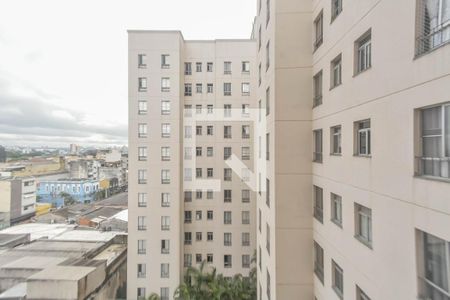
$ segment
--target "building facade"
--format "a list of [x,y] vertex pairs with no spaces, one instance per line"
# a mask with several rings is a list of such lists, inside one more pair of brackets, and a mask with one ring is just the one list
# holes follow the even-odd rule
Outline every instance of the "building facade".
[[18,178],[0,178],[0,227],[4,228],[35,216],[36,194],[36,181],[34,177]]
[[[225,55],[216,49],[214,91],[227,92],[228,88],[219,68],[234,57],[250,63],[251,96],[249,105],[258,111],[253,126],[258,128],[248,147],[256,149],[251,165],[255,180],[254,206],[249,208],[252,223],[251,244],[257,250],[258,299],[324,299],[374,300],[421,299],[450,300],[450,177],[448,144],[450,65],[450,0],[374,1],[339,0],[327,1],[258,0],[251,41],[229,44]],[[210,80],[196,68],[205,68],[205,62],[194,48],[200,43],[186,41],[176,32],[130,32],[129,82],[130,90],[130,193],[137,195],[130,202],[130,250],[130,256],[137,252],[148,230],[139,235],[139,222],[156,222],[147,228],[159,228],[159,217],[164,214],[158,199],[165,162],[150,157],[166,151],[161,148],[166,120],[171,120],[171,176],[177,187],[171,189],[171,220],[197,216],[197,201],[185,202],[186,178],[195,178],[198,166],[191,168],[185,159],[188,148],[202,146],[203,137],[197,137],[195,145],[190,145],[187,136],[203,133],[205,126],[187,128],[184,107],[194,110],[208,108],[208,94],[199,93]],[[171,282],[170,297],[180,278],[185,258],[197,251],[195,221],[193,225],[175,223],[176,229],[169,234],[178,243],[186,243],[187,236],[193,245],[176,245],[175,276]],[[136,298],[139,292],[168,292],[146,280],[135,279],[138,264],[150,264],[149,274],[157,273],[159,259],[147,260],[137,255],[129,261],[129,297]],[[171,109],[171,117],[163,116],[162,111],[170,77]],[[137,182],[149,178],[149,190],[158,196],[138,196],[147,188]],[[223,115],[229,107],[217,95],[212,109],[223,108]],[[149,212],[132,205],[148,198]],[[140,163],[139,158],[146,153],[145,142],[149,140],[148,161]],[[224,141],[221,136],[214,144],[214,156]],[[171,55],[170,68],[165,69],[165,54]],[[200,52],[210,51],[205,43]],[[148,109],[149,116],[138,114]],[[242,77],[232,87],[243,83]]]
[[37,190],[38,202],[45,203],[49,203],[58,208],[68,204],[83,203],[89,203],[95,200],[95,195],[99,190],[99,183],[97,180],[87,179],[61,179],[59,180],[39,180],[37,184]]

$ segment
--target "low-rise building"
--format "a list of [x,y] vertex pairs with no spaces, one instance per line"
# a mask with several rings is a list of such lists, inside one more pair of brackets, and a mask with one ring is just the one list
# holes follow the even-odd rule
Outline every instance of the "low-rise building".
[[60,207],[71,204],[80,203],[89,203],[94,201],[96,192],[99,191],[99,183],[97,180],[87,179],[61,179],[59,180],[42,180],[38,182],[37,188],[38,202],[51,203],[56,207]]
[[99,180],[99,169],[101,165],[100,161],[94,160],[82,159],[77,160],[69,161],[68,166],[69,174],[70,178],[79,179],[88,179]]
[[0,178],[0,228],[4,228],[30,218],[35,215],[36,193],[36,181],[34,177],[20,178],[8,177],[10,178]]

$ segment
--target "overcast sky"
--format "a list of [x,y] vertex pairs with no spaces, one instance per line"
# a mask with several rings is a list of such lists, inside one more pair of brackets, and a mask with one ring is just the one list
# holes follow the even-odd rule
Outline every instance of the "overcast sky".
[[127,143],[127,29],[176,29],[182,31],[186,39],[249,38],[253,19],[256,12],[256,0],[59,0],[1,0],[0,15],[0,145],[38,145],[63,146],[72,143],[87,145],[118,145]]

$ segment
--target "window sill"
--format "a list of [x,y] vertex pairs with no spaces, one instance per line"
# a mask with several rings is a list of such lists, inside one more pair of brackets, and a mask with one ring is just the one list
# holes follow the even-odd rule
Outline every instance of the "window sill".
[[372,156],[371,155],[357,154],[352,155],[355,157],[366,158],[372,158]]
[[355,72],[353,76],[353,78],[357,77],[359,75],[368,71],[372,69],[372,66],[371,66],[367,68],[358,72]]
[[419,179],[431,181],[435,181],[439,182],[450,183],[450,178],[441,177],[425,175],[415,175],[412,177]]
[[448,41],[427,51],[419,54],[415,54],[414,58],[412,59],[415,60],[421,58],[421,57],[433,52],[439,49],[448,45],[450,45],[450,40],[448,40]]
[[342,155],[342,153],[331,153],[328,155],[332,156],[341,157]]
[[340,221],[334,219],[330,219],[330,221],[340,228],[343,229],[342,222],[338,222]]
[[358,235],[354,235],[354,238],[360,242],[371,250],[373,250],[372,243],[367,241],[367,240],[363,238]]
[[333,86],[332,85],[329,89],[329,91],[330,91],[342,85],[342,82],[337,85]]
[[314,160],[311,162],[318,163],[322,164],[324,162],[321,160]]

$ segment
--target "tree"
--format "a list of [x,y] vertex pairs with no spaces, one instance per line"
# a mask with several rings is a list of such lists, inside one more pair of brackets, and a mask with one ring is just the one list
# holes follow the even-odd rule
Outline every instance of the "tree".
[[149,300],[160,300],[160,298],[158,294],[154,293],[153,293],[146,299]]

